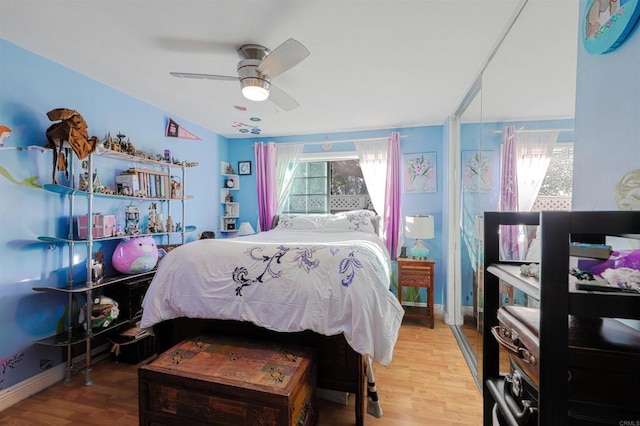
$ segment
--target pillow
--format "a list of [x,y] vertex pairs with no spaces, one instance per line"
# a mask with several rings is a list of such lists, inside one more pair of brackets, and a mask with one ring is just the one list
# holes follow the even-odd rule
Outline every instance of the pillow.
[[325,214],[311,214],[291,215],[283,214],[285,215],[280,215],[278,223],[274,229],[302,230],[313,230],[319,228],[329,215]]
[[375,213],[367,210],[359,210],[357,211],[341,212],[326,218],[322,229],[333,230],[353,230],[372,233],[375,233],[375,229],[370,219],[375,216]]
[[360,217],[367,217],[371,219],[372,218],[376,216],[376,214],[374,211],[370,210],[360,209],[362,210],[353,210],[341,212],[336,213],[334,216],[344,216],[351,217],[355,216]]

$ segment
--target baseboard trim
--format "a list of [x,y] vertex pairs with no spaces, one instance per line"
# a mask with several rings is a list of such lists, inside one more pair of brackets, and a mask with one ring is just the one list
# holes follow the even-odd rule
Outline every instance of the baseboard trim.
[[[0,391],[0,412],[19,402],[56,384],[64,380],[65,374],[66,362],[58,365],[20,382],[6,389]],[[106,344],[92,349],[93,364],[102,360],[109,356],[110,352],[110,345]],[[73,363],[76,368],[84,368],[86,358],[83,354],[74,358]]]

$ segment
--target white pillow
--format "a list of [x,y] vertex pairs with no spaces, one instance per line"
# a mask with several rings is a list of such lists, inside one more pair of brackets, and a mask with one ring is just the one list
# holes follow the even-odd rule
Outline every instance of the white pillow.
[[372,233],[375,233],[375,229],[370,219],[375,216],[375,213],[367,210],[359,210],[357,211],[341,212],[327,218],[322,229],[333,230],[353,230]]
[[340,212],[337,213],[333,216],[342,216],[351,217],[355,216],[360,217],[367,217],[372,218],[376,216],[376,214],[374,211],[361,209],[362,210],[355,210]]
[[320,228],[329,215],[325,214],[314,214],[292,215],[285,215],[280,216],[276,229],[301,230],[312,230]]

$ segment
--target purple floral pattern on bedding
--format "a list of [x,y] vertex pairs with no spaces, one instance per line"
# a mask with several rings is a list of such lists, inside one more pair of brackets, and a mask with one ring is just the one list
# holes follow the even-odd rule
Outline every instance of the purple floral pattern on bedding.
[[348,287],[352,283],[356,273],[356,268],[362,268],[362,264],[355,256],[353,250],[349,255],[340,262],[340,274],[347,275],[341,281],[341,285]]
[[372,227],[370,219],[371,215],[363,211],[355,213],[346,213],[345,215],[347,219],[352,225],[354,230],[361,231],[369,230],[370,227]]
[[[252,259],[266,263],[261,273],[254,278],[250,278],[248,269],[244,266],[236,266],[232,274],[232,280],[239,285],[235,288],[236,296],[242,296],[242,289],[256,283],[264,283],[268,277],[279,279],[284,271],[277,266],[284,262],[295,264],[298,268],[310,273],[320,265],[320,259],[314,258],[314,254],[319,251],[328,249],[332,256],[336,256],[342,251],[348,252],[338,265],[338,273],[342,276],[341,285],[348,288],[353,282],[358,269],[363,267],[362,263],[355,255],[360,254],[367,254],[354,246],[343,249],[336,247],[321,246],[313,247],[293,247],[279,246],[273,255],[262,254],[263,247],[252,247],[244,252]],[[284,259],[289,254],[290,259]]]

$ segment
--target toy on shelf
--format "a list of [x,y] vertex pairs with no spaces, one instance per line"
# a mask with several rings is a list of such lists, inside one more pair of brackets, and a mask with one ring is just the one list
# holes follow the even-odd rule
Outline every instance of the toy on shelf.
[[149,207],[149,211],[148,218],[149,222],[145,232],[150,233],[159,233],[164,232],[163,227],[163,219],[162,214],[158,213],[156,203],[152,203]]
[[132,238],[122,241],[117,245],[112,257],[112,263],[114,268],[119,272],[126,274],[136,274],[150,271],[156,266],[158,259],[158,250],[154,240],[150,235],[145,237],[138,237]]
[[125,212],[125,234],[130,235],[135,235],[140,234],[139,221],[139,208],[132,203],[126,207]]

